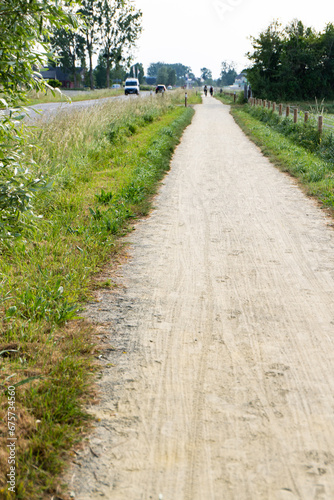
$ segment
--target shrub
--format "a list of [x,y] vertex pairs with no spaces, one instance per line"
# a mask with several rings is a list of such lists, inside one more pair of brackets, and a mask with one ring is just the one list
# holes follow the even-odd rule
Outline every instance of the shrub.
[[246,106],[245,109],[250,115],[264,123],[302,147],[328,161],[334,162],[334,141],[333,134],[326,131],[325,130],[321,136],[313,122],[303,123],[300,122],[294,123],[292,118],[288,117],[280,118],[278,114],[272,111],[262,107],[254,107]]
[[63,85],[62,84],[59,80],[55,79],[49,79],[48,82],[49,85],[54,88],[59,88]]

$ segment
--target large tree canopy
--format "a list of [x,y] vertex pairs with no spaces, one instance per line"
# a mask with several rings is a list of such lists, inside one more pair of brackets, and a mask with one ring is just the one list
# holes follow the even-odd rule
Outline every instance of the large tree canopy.
[[328,24],[324,32],[318,33],[311,28],[305,27],[301,21],[295,20],[283,29],[277,21],[273,23],[257,38],[252,38],[253,52],[249,53],[248,57],[253,64],[247,71],[247,77],[256,96],[272,99],[298,100],[320,98],[334,98],[333,82],[334,74],[334,28],[333,24]]
[[195,78],[190,67],[184,65],[180,63],[176,63],[172,64],[161,62],[151,63],[147,71],[148,76],[151,77],[159,78],[159,82],[156,83],[163,83],[160,78],[163,78],[165,82],[169,82],[165,84],[176,85],[174,84],[183,85],[187,77],[188,78]]
[[211,85],[213,81],[212,78],[212,74],[211,70],[205,67],[204,67],[200,69],[201,73],[201,77],[204,82]]
[[121,61],[128,67],[131,59],[131,49],[135,44],[142,30],[141,23],[142,14],[140,10],[136,10],[131,0],[80,0],[80,6],[79,13],[83,19],[80,30],[75,32],[58,29],[54,31],[52,39],[53,49],[59,60],[61,66],[71,71],[75,78],[76,60],[85,61],[85,53],[88,57],[89,83],[92,90],[95,85],[93,67],[93,59],[95,54],[101,53],[105,60],[105,64],[99,59],[98,63],[99,83],[104,81],[106,86],[110,87],[110,73],[112,66],[118,66]]
[[125,58],[126,51],[130,49],[135,43],[142,30],[141,25],[141,21],[142,15],[141,11],[135,9],[129,1],[123,0],[103,0],[102,7],[101,43],[104,50],[104,56],[106,59],[106,73],[107,87],[110,87],[110,68],[112,63],[117,63]]
[[228,63],[230,62],[223,61],[221,64],[221,69],[220,78],[218,81],[220,86],[229,86],[233,84],[237,75],[237,72],[235,68],[235,64],[232,62]]

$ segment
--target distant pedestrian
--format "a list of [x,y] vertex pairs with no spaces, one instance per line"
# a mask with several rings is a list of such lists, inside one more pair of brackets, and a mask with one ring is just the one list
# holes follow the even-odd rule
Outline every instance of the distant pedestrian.
[[210,95],[213,96],[213,88],[211,85],[210,90]]
[[206,97],[207,95],[207,85],[205,85],[204,88],[204,93]]

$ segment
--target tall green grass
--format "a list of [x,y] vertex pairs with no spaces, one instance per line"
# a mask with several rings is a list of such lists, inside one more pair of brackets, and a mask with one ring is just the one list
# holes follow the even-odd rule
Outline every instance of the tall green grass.
[[328,161],[334,165],[334,138],[333,131],[325,128],[322,134],[318,133],[317,122],[313,116],[307,123],[301,122],[294,123],[292,117],[280,117],[277,113],[262,107],[254,107],[246,105],[245,109],[250,115],[259,120],[278,132],[309,151]]
[[[232,114],[239,125],[273,162],[283,170],[297,178],[304,187],[307,193],[318,198],[324,205],[332,210],[334,209],[334,164],[328,144],[332,144],[332,139],[330,135],[320,137],[317,131],[309,125],[304,127],[304,124],[295,124],[289,120],[279,120],[277,116],[265,110],[254,112],[247,106],[242,108],[232,108]],[[322,142],[328,145],[323,147]]]
[[[6,386],[17,384],[16,397],[19,419],[17,426],[17,489],[15,499],[39,499],[53,492],[60,492],[57,479],[68,456],[68,451],[88,428],[90,419],[82,405],[94,397],[93,379],[99,345],[92,326],[80,318],[80,312],[95,287],[104,286],[98,280],[99,273],[104,265],[111,260],[119,249],[118,238],[131,228],[132,220],[150,211],[150,199],[169,166],[171,155],[184,129],[191,121],[193,109],[184,107],[184,93],[172,93],[168,96],[156,96],[143,100],[132,100],[126,103],[114,102],[86,111],[60,115],[40,128],[30,129],[35,147],[31,153],[54,188],[48,192],[38,195],[35,201],[35,211],[44,217],[38,222],[38,230],[28,232],[15,245],[2,247],[0,259],[1,293],[0,297],[1,321],[0,360],[2,398],[0,431],[2,440],[0,458],[1,470],[7,470]],[[4,475],[0,479],[0,497],[9,498]],[[198,102],[198,97],[192,95],[189,102]]]

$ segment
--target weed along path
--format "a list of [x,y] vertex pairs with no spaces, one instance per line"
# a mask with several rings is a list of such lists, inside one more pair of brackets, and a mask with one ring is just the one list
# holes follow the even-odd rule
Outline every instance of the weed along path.
[[91,410],[99,419],[85,449],[77,456],[68,476],[69,488],[79,500],[109,499],[122,500],[330,500],[334,497],[334,235],[330,220],[310,199],[306,198],[293,181],[270,164],[234,123],[227,106],[209,97],[196,110],[192,125],[186,130],[155,203],[156,208],[148,219],[141,221],[130,236],[129,258],[117,271],[118,289],[114,292],[100,292],[99,302],[89,305],[87,314],[110,339],[113,349],[108,356],[100,383],[101,401]]

